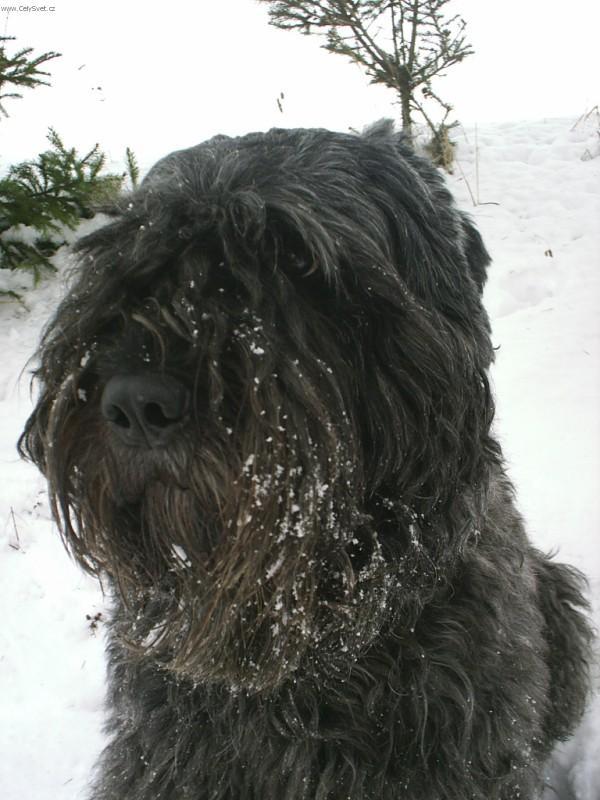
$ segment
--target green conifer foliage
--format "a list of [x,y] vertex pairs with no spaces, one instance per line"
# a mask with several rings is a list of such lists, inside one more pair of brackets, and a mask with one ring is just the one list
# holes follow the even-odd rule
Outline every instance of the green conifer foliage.
[[5,43],[14,40],[14,37],[0,36],[0,115],[9,116],[3,105],[2,101],[8,98],[18,99],[23,96],[17,92],[4,92],[5,87],[13,86],[31,88],[41,85],[50,85],[44,78],[49,76],[49,73],[40,69],[41,65],[61,55],[53,51],[31,58],[33,48],[24,48],[12,55],[7,54]]
[[113,174],[101,175],[106,158],[97,145],[85,155],[80,156],[74,148],[66,148],[56,131],[51,128],[48,137],[51,147],[33,160],[10,167],[6,176],[0,180],[0,268],[10,269],[25,268],[33,270],[36,281],[44,268],[53,269],[49,259],[65,241],[65,231],[75,229],[81,219],[93,217],[93,208],[114,199],[120,188],[123,177]]
[[[44,270],[55,270],[50,258],[65,242],[68,231],[75,230],[81,219],[93,217],[95,208],[111,203],[119,192],[125,175],[104,174],[105,157],[96,144],[87,154],[79,155],[75,148],[67,148],[56,131],[50,127],[48,137],[50,147],[35,158],[9,167],[0,177],[0,269],[24,269],[32,271],[36,283]],[[6,99],[20,97],[19,93],[3,91],[10,86],[34,88],[41,85],[48,85],[48,73],[40,69],[43,64],[60,55],[51,51],[34,57],[31,48],[23,48],[10,57],[6,52],[5,44],[11,37],[0,37],[0,117],[8,115],[1,102]],[[130,182],[137,182],[139,172],[134,154],[128,149],[127,166]],[[0,291],[0,295],[15,297],[14,291]]]

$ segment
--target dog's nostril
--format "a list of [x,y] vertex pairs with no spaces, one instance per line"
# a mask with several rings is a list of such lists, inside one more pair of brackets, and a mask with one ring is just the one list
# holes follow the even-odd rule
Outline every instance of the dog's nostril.
[[129,419],[125,413],[116,405],[109,405],[104,410],[104,415],[109,421],[118,426],[124,428],[130,428],[131,424]]
[[156,403],[148,403],[144,408],[144,418],[150,425],[163,428],[173,424],[174,420],[172,417],[166,415],[160,405]]
[[189,391],[181,382],[170,376],[159,374],[144,374],[140,375],[115,375],[105,385],[101,401],[101,413],[108,422],[114,433],[126,444],[138,447],[156,447],[166,445],[174,433],[179,430],[187,418],[190,402]]

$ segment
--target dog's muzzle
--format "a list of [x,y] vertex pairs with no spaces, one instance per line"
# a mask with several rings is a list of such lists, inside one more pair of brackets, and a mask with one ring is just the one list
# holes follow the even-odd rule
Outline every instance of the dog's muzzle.
[[187,388],[179,381],[171,376],[149,373],[145,374],[127,375],[119,374],[114,376],[106,383],[101,400],[101,412],[111,429],[121,442],[131,447],[144,448],[165,447],[188,420],[190,404],[190,394]]

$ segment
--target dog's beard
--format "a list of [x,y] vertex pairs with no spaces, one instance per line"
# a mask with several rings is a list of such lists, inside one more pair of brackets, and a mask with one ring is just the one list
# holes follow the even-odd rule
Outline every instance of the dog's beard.
[[95,423],[68,425],[57,430],[54,451],[62,456],[48,468],[55,509],[68,545],[80,561],[95,574],[107,574],[115,586],[123,611],[118,631],[124,643],[142,658],[148,657],[194,680],[220,682],[250,690],[272,689],[302,666],[304,674],[334,674],[368,646],[389,616],[389,595],[398,579],[398,570],[386,562],[371,520],[358,506],[360,475],[355,456],[336,438],[318,445],[305,434],[304,448],[288,430],[282,440],[268,442],[249,433],[241,436],[242,454],[238,453],[228,435],[204,445],[184,441],[163,452],[133,452],[109,446],[98,449],[102,436]]
[[[82,528],[86,533],[99,524],[110,538],[109,572],[115,577],[129,620],[124,638],[132,647],[197,680],[215,680],[258,690],[278,684],[303,662],[308,670],[334,669],[337,654],[346,663],[350,654],[360,652],[380,630],[391,583],[377,538],[355,509],[352,521],[347,502],[343,520],[338,518],[332,492],[324,482],[300,475],[300,468],[291,468],[292,475],[252,472],[247,481],[238,480],[233,498],[214,496],[215,485],[208,492],[213,502],[208,504],[198,489],[199,477],[192,474],[191,486],[163,478],[150,481],[136,502],[117,507],[110,490],[104,492],[99,509],[91,496],[82,514]],[[124,549],[117,564],[114,537],[120,537],[119,549]]]

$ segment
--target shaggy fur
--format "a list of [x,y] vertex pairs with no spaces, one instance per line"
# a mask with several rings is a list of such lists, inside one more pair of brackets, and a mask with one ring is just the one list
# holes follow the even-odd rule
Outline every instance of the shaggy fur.
[[359,137],[318,130],[276,130],[235,139],[219,137],[159,161],[138,190],[123,198],[108,224],[79,242],[75,282],[45,333],[40,350],[39,398],[19,445],[47,476],[54,513],[68,549],[85,569],[109,582],[115,597],[110,649],[110,743],[100,761],[91,797],[97,800],[530,800],[536,796],[542,765],[556,741],[569,735],[585,707],[590,638],[580,576],[536,551],[526,537],[491,429],[494,408],[486,372],[494,356],[481,295],[489,259],[478,232],[454,204],[438,173],[409,150],[387,124],[378,124]]

